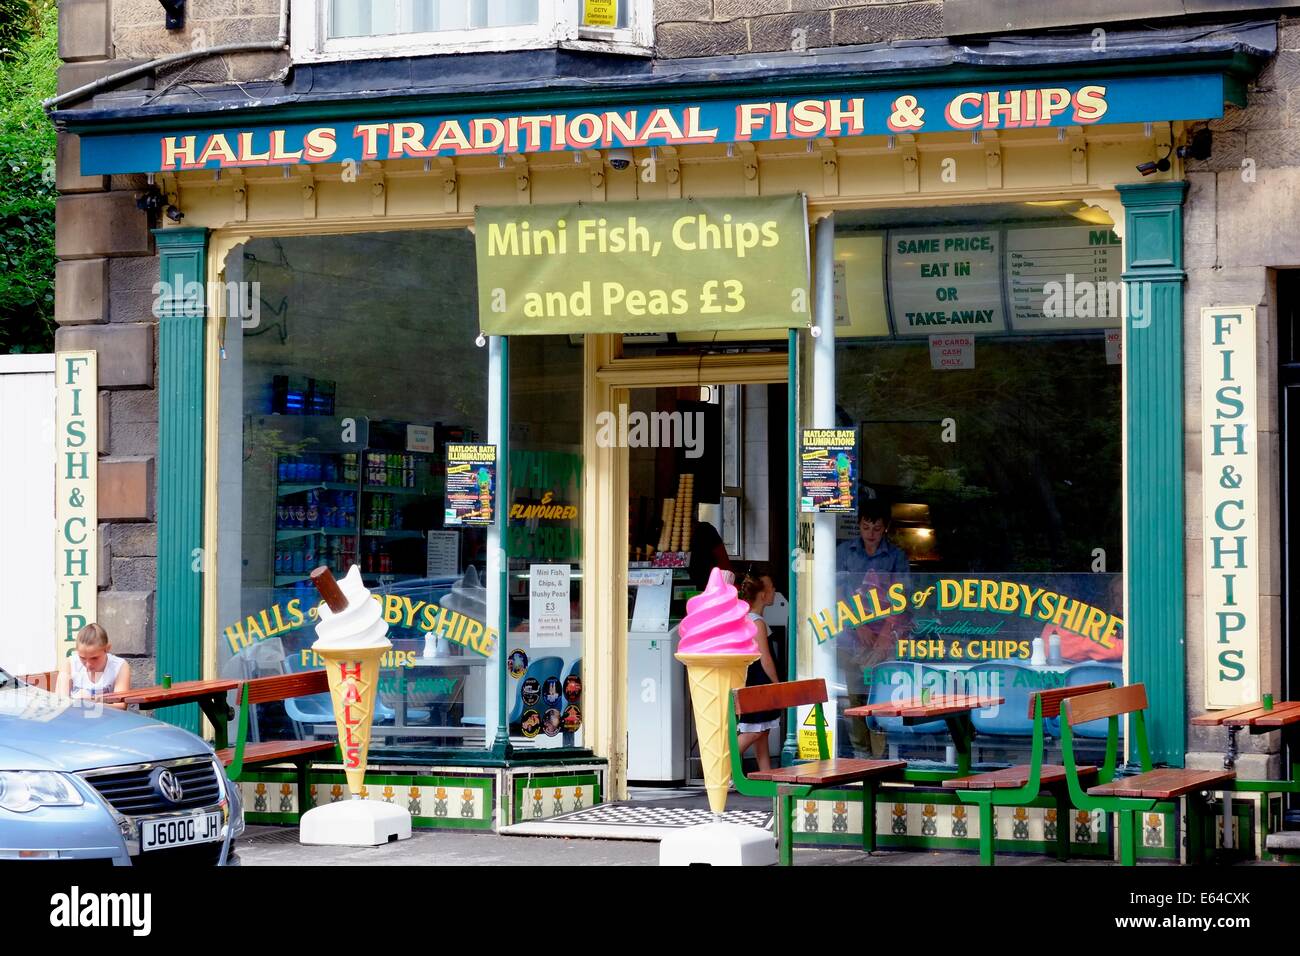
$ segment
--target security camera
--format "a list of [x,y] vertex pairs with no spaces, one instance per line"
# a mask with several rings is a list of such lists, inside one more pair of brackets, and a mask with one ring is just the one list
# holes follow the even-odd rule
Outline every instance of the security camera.
[[626,148],[615,148],[607,151],[607,161],[611,168],[615,170],[624,170],[630,167],[633,162],[633,155],[631,150]]

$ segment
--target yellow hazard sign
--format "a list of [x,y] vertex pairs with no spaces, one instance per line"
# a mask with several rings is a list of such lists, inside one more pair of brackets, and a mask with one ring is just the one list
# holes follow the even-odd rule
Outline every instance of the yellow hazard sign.
[[608,27],[615,27],[617,23],[618,0],[584,0],[582,24],[587,26]]
[[[798,747],[798,754],[800,759],[818,759],[822,756],[819,751],[817,736],[816,709],[812,707],[808,707],[804,714],[799,726],[797,743]],[[825,730],[828,749],[828,753],[834,754],[829,718],[825,718],[827,725]]]

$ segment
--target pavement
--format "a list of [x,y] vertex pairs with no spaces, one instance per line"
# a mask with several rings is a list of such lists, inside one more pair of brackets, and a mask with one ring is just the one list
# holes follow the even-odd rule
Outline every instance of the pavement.
[[[517,836],[449,831],[416,830],[411,839],[374,848],[303,846],[297,842],[297,827],[249,826],[237,849],[244,866],[322,866],[345,865],[380,866],[521,866],[556,865],[605,866],[652,866],[658,863],[659,843],[646,841]],[[795,849],[795,865],[856,866],[979,866],[977,853],[881,851],[869,856],[853,849]],[[1048,857],[1002,853],[997,858],[998,866],[1106,866],[1107,862],[1076,860],[1064,865]]]

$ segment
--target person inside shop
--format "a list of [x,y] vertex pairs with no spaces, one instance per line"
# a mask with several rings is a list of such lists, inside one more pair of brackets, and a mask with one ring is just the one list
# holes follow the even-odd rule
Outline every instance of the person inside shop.
[[688,575],[693,587],[698,591],[704,591],[707,587],[710,574],[714,568],[732,570],[731,562],[722,539],[716,528],[708,522],[699,521],[695,523],[691,541],[692,545],[688,570]]
[[[95,700],[109,693],[119,693],[130,689],[131,669],[127,661],[111,653],[111,646],[106,630],[96,622],[82,628],[77,635],[74,653],[64,658],[60,664],[56,693],[60,697]],[[120,703],[108,705],[124,710],[126,705]]]
[[906,553],[890,541],[887,536],[890,524],[890,509],[887,503],[877,498],[862,498],[858,513],[858,536],[839,545],[837,549],[837,571],[839,575],[862,575],[872,571],[885,574],[904,573],[910,570]]
[[[878,498],[859,495],[858,535],[837,548],[838,599],[848,600],[855,590],[864,595],[873,590],[878,593],[877,604],[888,605],[884,595],[895,575],[908,573],[909,565],[906,553],[887,538],[891,516],[889,504]],[[866,684],[876,665],[895,658],[896,638],[907,629],[901,618],[892,616],[881,621],[867,622],[846,631],[837,641],[837,657],[846,684],[849,707],[869,703],[870,687]],[[885,742],[882,734],[870,730],[865,720],[858,718],[850,721],[848,738],[855,756],[884,756]]]
[[[760,651],[759,659],[750,664],[746,676],[746,687],[754,687],[779,682],[778,672],[771,646],[769,630],[763,618],[763,611],[775,601],[775,588],[770,574],[751,571],[742,578],[738,586],[738,594],[749,606],[749,617],[756,625],[755,641]],[[770,733],[779,731],[780,710],[746,713],[745,719],[737,724],[737,746],[742,757],[750,747],[758,746],[755,752],[759,770],[771,770]]]

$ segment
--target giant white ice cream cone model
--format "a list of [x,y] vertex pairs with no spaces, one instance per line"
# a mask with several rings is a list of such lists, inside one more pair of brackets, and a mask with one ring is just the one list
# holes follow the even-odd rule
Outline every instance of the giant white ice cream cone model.
[[358,567],[354,565],[339,583],[326,566],[315,569],[310,575],[325,602],[320,607],[313,650],[326,660],[326,670],[339,736],[339,744],[349,788],[354,799],[359,799],[363,785],[378,687],[380,659],[391,647],[380,603],[374,600],[363,583]]
[[380,604],[364,585],[358,566],[353,566],[341,581],[336,581],[328,567],[318,567],[310,575],[322,598],[313,650],[323,657],[339,735],[339,746],[352,801],[315,807],[302,816],[299,839],[304,843],[338,845],[377,845],[410,836],[410,814],[390,804],[365,800],[361,798],[372,730],[381,658],[391,648]]
[[729,696],[733,690],[744,686],[748,666],[760,656],[755,640],[756,626],[748,616],[749,607],[738,595],[730,572],[715,568],[711,573],[706,590],[687,601],[687,614],[678,627],[680,640],[675,657],[686,666],[698,736],[701,760],[711,810],[718,815],[724,811],[731,782],[730,739],[728,727]]

